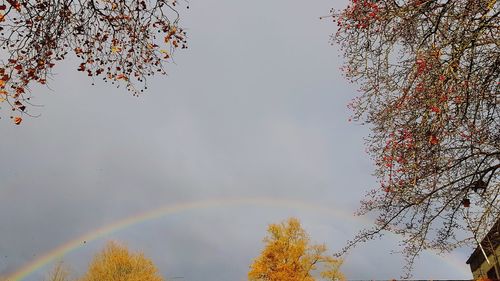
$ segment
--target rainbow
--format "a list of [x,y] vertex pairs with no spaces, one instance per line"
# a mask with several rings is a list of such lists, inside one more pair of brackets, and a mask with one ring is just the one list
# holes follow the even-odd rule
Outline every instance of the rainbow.
[[[296,200],[269,198],[235,198],[213,199],[179,203],[164,206],[148,211],[131,216],[93,230],[64,243],[46,253],[10,274],[4,278],[8,281],[21,281],[36,271],[56,260],[61,258],[70,252],[79,248],[83,245],[84,241],[89,242],[104,237],[121,230],[141,222],[152,220],[166,216],[179,213],[190,210],[196,210],[217,207],[226,207],[246,205],[251,205],[295,208],[315,211],[341,218],[357,220],[358,221],[370,222],[360,217],[356,217],[349,213],[339,210]],[[461,262],[438,256],[447,263],[460,270],[465,272]]]

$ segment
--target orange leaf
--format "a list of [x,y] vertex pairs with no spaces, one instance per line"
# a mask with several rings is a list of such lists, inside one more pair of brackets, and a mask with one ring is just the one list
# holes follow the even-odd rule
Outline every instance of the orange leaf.
[[431,111],[435,113],[440,113],[441,112],[440,108],[435,106],[431,106]]
[[111,49],[112,52],[115,53],[119,52],[123,49],[119,46],[112,46]]
[[434,135],[431,135],[429,139],[429,142],[431,145],[435,145],[439,143],[439,142],[438,138]]
[[127,80],[127,77],[123,74],[119,74],[116,76],[116,79],[120,80],[118,79],[123,79]]
[[18,125],[22,122],[22,118],[18,116],[14,117],[13,120],[14,124]]

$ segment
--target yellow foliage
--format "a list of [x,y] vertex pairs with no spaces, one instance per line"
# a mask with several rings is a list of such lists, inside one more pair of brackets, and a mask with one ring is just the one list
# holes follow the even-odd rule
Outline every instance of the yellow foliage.
[[120,245],[115,242],[110,242],[101,253],[97,254],[91,263],[87,272],[80,281],[163,281],[163,278],[160,276],[156,267],[151,260],[147,258],[141,253],[132,253],[124,246]]
[[345,280],[344,276],[339,270],[342,261],[325,254],[326,250],[326,245],[311,245],[309,237],[296,218],[291,218],[280,224],[272,224],[267,228],[268,235],[263,240],[266,245],[262,251],[260,256],[256,258],[251,266],[248,275],[249,281],[316,281],[313,273],[318,272],[326,280]]
[[114,53],[116,53],[121,52],[122,48],[119,46],[114,45],[114,46],[111,47],[111,51]]
[[475,280],[476,281],[493,281],[493,280],[487,277],[481,277]]

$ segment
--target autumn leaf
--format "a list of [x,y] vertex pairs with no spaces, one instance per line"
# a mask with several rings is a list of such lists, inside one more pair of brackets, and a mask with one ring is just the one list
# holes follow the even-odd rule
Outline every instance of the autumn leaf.
[[462,201],[463,206],[466,208],[470,207],[470,199],[466,198],[465,197]]
[[170,56],[168,52],[169,51],[167,51],[163,49],[162,50],[161,48],[160,53],[164,54],[164,59],[168,59]]
[[19,12],[21,9],[21,5],[18,1],[12,0],[7,0],[7,2]]
[[121,51],[123,49],[119,46],[115,46],[117,45],[111,47],[111,51],[114,53],[117,53]]
[[441,112],[440,108],[435,106],[431,106],[431,111],[435,113],[440,113]]
[[22,120],[22,118],[18,116],[14,117],[13,120],[14,124],[19,125],[21,124]]
[[429,138],[429,142],[431,145],[435,145],[439,143],[439,142],[438,138],[434,135],[431,135]]
[[491,0],[488,4],[487,10],[488,8],[488,10],[492,10],[497,1],[498,0]]
[[122,79],[127,80],[127,77],[123,74],[118,74],[116,77],[117,81],[118,80]]

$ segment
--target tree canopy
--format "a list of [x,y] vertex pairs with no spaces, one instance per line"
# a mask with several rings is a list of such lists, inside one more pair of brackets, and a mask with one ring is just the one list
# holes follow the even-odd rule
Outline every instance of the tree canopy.
[[258,258],[256,258],[251,266],[248,275],[249,280],[254,281],[312,281],[317,280],[313,275],[314,272],[319,270],[322,277],[326,280],[345,280],[339,269],[341,261],[325,254],[326,250],[326,245],[321,245],[311,244],[307,233],[302,228],[298,219],[291,218],[279,224],[272,224],[267,228],[268,235],[264,239],[265,247]]
[[70,272],[66,266],[64,265],[62,261],[59,261],[54,267],[45,280],[48,281],[70,281]]
[[346,77],[360,86],[360,94],[352,100],[353,119],[369,124],[372,132],[367,139],[368,150],[376,165],[375,174],[381,182],[362,201],[361,214],[372,213],[377,215],[375,228],[362,230],[347,246],[345,251],[357,243],[378,236],[384,229],[403,235],[404,251],[410,269],[415,257],[423,250],[431,248],[440,251],[447,251],[479,239],[500,216],[499,183],[500,159],[500,16],[500,5],[498,0],[351,0],[343,11],[331,11],[339,29],[332,37],[335,43],[339,44],[345,59],[343,70]]
[[114,83],[122,83],[136,95],[146,87],[146,78],[156,73],[166,74],[165,63],[171,59],[172,52],[178,48],[187,48],[185,41],[186,35],[183,29],[178,26],[179,16],[176,10],[177,0],[140,1],[122,0],[4,0],[0,6],[0,44],[2,55],[0,62],[0,105],[17,113],[11,117],[15,124],[21,124],[23,114],[28,114],[28,107],[32,104],[30,87],[33,83],[46,84],[51,77],[53,67],[70,55],[76,56],[81,61],[76,69],[91,77]]
[[126,247],[114,242],[109,242],[103,251],[97,254],[89,266],[88,270],[84,276],[78,281],[98,281],[109,280],[132,281],[161,281],[164,279],[159,275],[158,270],[151,260],[147,258],[141,253],[131,253]]

